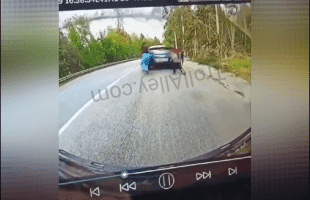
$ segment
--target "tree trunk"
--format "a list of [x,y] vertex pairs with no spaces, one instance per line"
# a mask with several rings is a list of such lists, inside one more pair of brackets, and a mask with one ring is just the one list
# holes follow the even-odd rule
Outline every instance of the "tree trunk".
[[176,34],[174,30],[175,42],[175,48],[177,49],[178,48],[177,45]]
[[220,53],[219,38],[219,21],[218,16],[217,5],[215,5],[216,16],[216,20],[217,32],[217,40],[218,54],[218,58],[220,58]]
[[233,25],[231,25],[231,46],[233,53],[235,51],[234,47],[235,33],[235,29]]
[[218,36],[219,34],[219,21],[218,16],[217,5],[215,5],[216,17],[216,21],[217,31]]
[[211,21],[210,23],[211,17],[209,12],[209,32],[208,30],[209,34],[209,39],[211,37],[210,32],[211,32],[210,29],[210,25]]
[[184,26],[183,15],[183,13],[181,17],[182,21],[182,40],[183,44],[181,45],[183,45],[182,48],[184,48]]
[[222,23],[222,31],[220,36],[220,40],[221,46],[220,45],[221,50],[221,57],[223,56],[222,53],[223,55],[224,51],[222,51],[222,43],[224,43],[224,30],[223,32],[224,28],[224,23]]
[[197,52],[197,38],[196,33],[197,35],[196,28],[195,26],[195,43],[194,44],[195,54],[194,54],[196,58]]
[[[246,20],[244,18],[244,21],[245,33],[247,30]],[[245,48],[246,46],[246,33],[245,35]]]

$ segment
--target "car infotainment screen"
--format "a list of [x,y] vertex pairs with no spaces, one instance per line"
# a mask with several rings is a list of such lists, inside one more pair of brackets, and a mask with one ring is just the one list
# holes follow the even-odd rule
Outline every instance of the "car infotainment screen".
[[[88,185],[84,192],[90,197],[103,197],[104,191],[115,191],[121,194],[139,191],[156,190],[169,190],[177,187],[180,182],[179,173],[172,173],[179,167],[186,171],[186,167],[197,166],[210,166],[197,171],[192,171],[194,181],[206,181],[226,177],[250,174],[250,163],[243,160],[250,158],[251,108],[250,86],[251,82],[251,3],[241,4],[200,4],[172,5],[149,7],[105,8],[63,11],[59,11],[59,134],[60,164],[60,186],[64,188],[76,183],[86,181]],[[140,180],[125,181],[129,178],[137,178],[139,173],[154,172],[159,172],[153,187]],[[105,188],[96,182],[101,178],[107,181],[113,177],[119,177],[120,181]],[[221,163],[228,164],[221,167],[223,174],[216,170]],[[161,167],[172,171],[160,171]],[[237,164],[240,160],[246,164]],[[228,165],[229,161],[235,164]]]

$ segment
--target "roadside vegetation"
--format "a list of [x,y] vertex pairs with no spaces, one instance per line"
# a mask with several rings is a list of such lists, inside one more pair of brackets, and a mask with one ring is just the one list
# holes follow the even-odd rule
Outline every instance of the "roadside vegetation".
[[76,16],[67,21],[68,34],[64,34],[61,30],[59,33],[59,78],[61,78],[74,73],[100,65],[123,60],[141,57],[142,49],[148,46],[160,44],[160,41],[156,38],[147,38],[142,34],[139,36],[135,34],[128,34],[122,27],[114,28],[116,29],[109,28],[101,32],[99,38],[95,38],[90,31],[89,20],[83,16]]
[[[174,48],[182,48],[187,52],[187,56],[191,58],[192,61],[212,66],[220,70],[221,71],[234,73],[235,75],[243,78],[251,83],[251,21],[250,14],[251,10],[249,6],[241,5],[238,8],[238,15],[233,18],[228,14],[226,7],[221,7],[217,5],[210,5],[206,6],[198,6],[194,9],[188,6],[170,7],[164,8],[163,17],[167,19],[165,26],[165,44]],[[239,20],[243,26],[238,26],[237,23],[232,22]]]

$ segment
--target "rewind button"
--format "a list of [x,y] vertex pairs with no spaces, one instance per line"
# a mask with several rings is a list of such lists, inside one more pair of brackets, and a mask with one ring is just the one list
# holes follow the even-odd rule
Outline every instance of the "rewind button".
[[122,192],[122,190],[129,191],[131,189],[136,190],[136,183],[134,182],[129,185],[128,183],[127,183],[122,186],[120,183],[120,192]]

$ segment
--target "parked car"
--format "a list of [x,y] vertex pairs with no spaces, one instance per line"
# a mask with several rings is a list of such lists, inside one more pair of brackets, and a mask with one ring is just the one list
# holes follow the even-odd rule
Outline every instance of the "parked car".
[[163,69],[168,68],[172,69],[173,67],[173,62],[171,52],[171,48],[167,47],[163,45],[155,45],[157,46],[152,46],[148,48],[148,51],[149,53],[154,55],[154,69]]
[[182,68],[183,58],[182,50],[178,49],[174,49],[167,47],[164,45],[155,45],[157,46],[152,46],[147,49],[144,49],[142,53],[143,53],[141,61],[141,66],[145,74],[148,74],[149,70],[156,69],[173,69],[174,74],[177,69],[179,69],[185,76],[185,72]]

